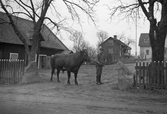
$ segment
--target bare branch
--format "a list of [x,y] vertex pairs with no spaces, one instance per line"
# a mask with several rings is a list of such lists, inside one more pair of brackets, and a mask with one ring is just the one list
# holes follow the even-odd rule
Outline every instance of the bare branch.
[[[28,17],[30,17],[33,21],[34,19],[29,10],[25,8],[28,7],[30,9],[32,8],[20,0],[19,0],[20,2],[17,1],[17,0],[13,0],[27,12],[27,15],[30,15]],[[27,6],[25,7],[25,6]],[[21,3],[20,2],[21,2]]]
[[73,43],[73,50],[77,52],[85,48],[87,44],[86,41],[85,42],[82,34],[80,31],[74,31],[69,38]]
[[[131,17],[133,21],[133,18],[136,18],[136,14],[138,14],[139,9],[140,5],[140,4],[136,2],[137,3],[132,3],[128,4],[122,3],[122,0],[118,0],[119,4],[120,5],[115,6],[114,5],[111,9],[109,5],[106,5],[111,12],[110,15],[111,20],[113,16],[117,14],[118,14],[118,16],[122,15],[123,16],[124,15],[123,19],[129,19],[127,18]],[[147,2],[142,2],[143,6],[149,3]],[[138,17],[139,19],[140,16],[141,15],[137,15]],[[138,10],[136,10],[137,8]]]
[[61,15],[57,10],[53,4],[52,2],[51,5],[56,13],[56,14],[58,18],[62,16]]
[[84,0],[81,2],[84,2],[88,8],[87,9],[78,4],[74,2],[72,2],[68,0],[63,0],[63,1],[66,6],[68,10],[71,15],[71,16],[73,20],[75,16],[78,20],[79,21],[80,21],[80,17],[75,8],[76,7],[80,9],[86,14],[87,14],[90,19],[91,19],[94,24],[95,25],[96,25],[95,22],[93,15],[93,11],[94,13],[93,8],[96,4],[97,2],[98,4],[99,0],[92,2],[88,2],[88,0]]
[[22,42],[24,43],[26,51],[27,51],[27,54],[31,53],[30,52],[28,45],[28,44],[19,30],[15,24],[12,18],[11,14],[9,14],[9,13],[5,7],[2,1],[0,0],[0,5],[1,3],[2,8],[5,12],[9,19],[10,23],[12,26],[15,32],[19,37]]
[[55,22],[48,17],[45,17],[45,19],[47,19],[53,24],[55,25],[53,26],[56,26],[58,31],[59,27],[59,24]]
[[98,45],[105,41],[108,37],[108,33],[105,31],[101,30],[97,32],[98,41]]
[[30,18],[31,18],[30,15],[26,14],[28,13],[22,12],[12,12],[11,14],[15,15],[16,14],[23,14]]
[[33,18],[34,20],[33,20],[35,24],[35,15],[36,15],[34,5],[32,1],[33,0],[30,0],[31,5],[32,9],[31,7],[33,14]]

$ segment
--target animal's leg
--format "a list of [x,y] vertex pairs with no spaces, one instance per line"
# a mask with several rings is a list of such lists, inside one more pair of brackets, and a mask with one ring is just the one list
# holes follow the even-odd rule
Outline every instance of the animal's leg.
[[57,82],[60,82],[59,77],[60,70],[58,68],[57,70]]
[[56,69],[52,68],[51,73],[51,77],[50,81],[54,80],[53,79],[54,70]]
[[74,73],[75,80],[75,84],[78,85],[77,78],[77,73]]
[[68,79],[67,84],[71,84],[70,83],[71,72],[67,71]]

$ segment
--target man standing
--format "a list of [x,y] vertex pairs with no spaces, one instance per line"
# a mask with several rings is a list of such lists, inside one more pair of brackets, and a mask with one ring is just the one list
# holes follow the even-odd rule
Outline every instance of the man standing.
[[100,51],[97,56],[96,70],[96,84],[102,84],[101,79],[102,72],[102,68],[105,64],[105,58],[104,53],[102,48],[100,48]]

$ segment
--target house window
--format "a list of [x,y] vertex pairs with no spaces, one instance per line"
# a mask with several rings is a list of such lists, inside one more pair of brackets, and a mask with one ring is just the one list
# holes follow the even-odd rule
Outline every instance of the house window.
[[149,55],[149,50],[146,50],[146,55]]
[[113,40],[109,40],[109,42],[112,46],[113,44]]
[[113,52],[113,48],[109,48],[108,50],[109,51],[107,52],[112,54]]
[[144,39],[144,43],[149,43],[149,39]]
[[18,58],[18,53],[10,53],[10,58],[9,59],[13,60],[17,60]]

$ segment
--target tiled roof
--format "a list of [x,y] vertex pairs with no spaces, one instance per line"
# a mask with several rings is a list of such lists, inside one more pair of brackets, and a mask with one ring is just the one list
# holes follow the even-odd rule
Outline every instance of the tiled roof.
[[147,33],[141,33],[139,40],[139,46],[142,47],[152,47],[150,45],[149,34]]
[[[3,22],[8,21],[8,19],[5,13],[1,12],[0,13],[0,42],[15,44],[18,44],[23,45],[23,44],[16,34],[15,33],[12,27],[9,23],[5,23]],[[68,49],[57,37],[46,25],[43,25],[41,32],[42,35],[44,39],[44,41],[41,41],[41,43],[42,47],[51,48],[55,49],[68,50]],[[14,21],[15,23],[18,27],[21,32],[26,40],[27,40],[28,44],[31,45],[31,43],[29,39],[32,33],[33,23],[32,21],[18,17],[13,16]]]
[[109,37],[109,38],[105,40],[105,41],[100,44],[101,45],[102,45],[110,39],[111,39],[117,42],[121,45],[129,49],[130,51],[131,49],[131,47],[130,47],[126,44],[119,40],[115,38]]

